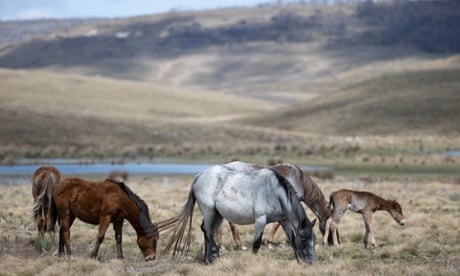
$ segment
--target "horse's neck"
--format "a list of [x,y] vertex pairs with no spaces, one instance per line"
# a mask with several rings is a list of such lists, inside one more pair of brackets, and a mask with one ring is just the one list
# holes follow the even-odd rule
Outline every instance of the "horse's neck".
[[142,213],[141,215],[141,210],[135,203],[131,201],[132,204],[129,204],[129,207],[127,207],[127,211],[132,215],[126,216],[126,220],[130,223],[136,232],[138,237],[139,236],[144,236],[148,234],[149,229],[145,229],[145,226],[142,225],[141,219]]
[[[321,220],[330,216],[330,212],[327,206],[328,204],[323,194],[319,188],[316,184],[304,181],[304,198],[303,200],[308,207],[310,208],[317,218]],[[308,180],[311,181],[313,180]]]
[[374,194],[374,199],[373,204],[374,202],[373,210],[376,211],[390,211],[388,206],[389,206],[390,201],[383,198],[379,196],[375,195]]

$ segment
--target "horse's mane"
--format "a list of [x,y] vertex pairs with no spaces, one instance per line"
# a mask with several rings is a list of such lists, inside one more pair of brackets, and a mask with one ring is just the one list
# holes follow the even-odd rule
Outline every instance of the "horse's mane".
[[140,223],[142,227],[145,231],[147,235],[158,235],[158,231],[157,229],[153,227],[150,216],[148,207],[144,200],[143,200],[136,194],[123,182],[119,182],[115,180],[111,179],[106,179],[106,180],[119,186],[135,204],[139,207],[140,211]]
[[287,197],[289,202],[293,203],[292,206],[293,210],[298,218],[301,220],[305,220],[309,223],[311,223],[307,216],[306,215],[305,211],[302,206],[300,200],[297,195],[296,191],[289,181],[282,175],[275,170],[274,169],[270,169],[275,175],[277,177],[278,181],[283,188],[285,189]]
[[302,182],[305,191],[309,191],[309,195],[305,198],[308,199],[307,205],[312,202],[317,201],[326,202],[326,199],[324,195],[319,187],[311,178],[311,177],[304,173],[303,172]]

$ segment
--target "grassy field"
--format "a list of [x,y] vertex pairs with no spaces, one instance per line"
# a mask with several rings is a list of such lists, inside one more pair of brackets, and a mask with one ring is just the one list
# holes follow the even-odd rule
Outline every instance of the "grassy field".
[[[320,243],[321,236],[317,228],[317,261],[314,265],[298,264],[281,231],[277,233],[276,241],[282,246],[269,251],[264,245],[256,256],[250,250],[241,252],[234,249],[228,225],[223,224],[225,252],[214,264],[207,266],[203,264],[203,238],[199,226],[202,217],[198,209],[195,213],[191,251],[186,257],[175,260],[163,251],[168,237],[160,236],[159,255],[154,262],[144,262],[141,253],[136,244],[136,234],[129,224],[124,226],[123,245],[125,260],[117,260],[112,228],[108,230],[97,260],[88,258],[96,237],[97,227],[77,221],[71,229],[71,245],[74,253],[72,258],[61,258],[52,256],[57,247],[57,240],[48,240],[40,245],[31,216],[32,199],[30,184],[21,183],[10,185],[0,183],[2,189],[0,215],[0,270],[2,275],[77,275],[85,274],[98,275],[235,275],[287,274],[306,275],[404,275],[458,275],[460,268],[460,242],[458,232],[460,220],[460,191],[457,183],[451,180],[418,180],[411,177],[404,177],[397,180],[363,179],[339,176],[329,180],[315,179],[325,195],[340,188],[349,188],[374,192],[386,198],[397,199],[401,204],[408,223],[402,228],[385,212],[375,212],[376,237],[379,247],[374,255],[363,247],[364,224],[360,215],[349,212],[345,215],[340,225],[342,244],[337,248],[323,247]],[[128,184],[148,204],[153,222],[174,216],[180,211],[188,193],[192,176],[175,177],[171,176],[141,177],[133,176]],[[240,230],[245,245],[250,248],[252,243],[253,226],[241,226]],[[265,231],[266,238],[271,228],[270,224]],[[313,218],[312,213],[307,209],[308,217]]]

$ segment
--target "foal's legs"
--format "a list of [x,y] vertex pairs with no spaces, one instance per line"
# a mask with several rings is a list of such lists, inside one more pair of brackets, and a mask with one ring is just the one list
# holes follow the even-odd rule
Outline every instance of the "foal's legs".
[[347,209],[346,210],[346,206],[344,209],[339,209],[338,210],[337,205],[333,211],[332,216],[326,221],[326,225],[325,234],[324,234],[322,243],[325,245],[328,243],[328,238],[330,232],[332,235],[333,240],[333,244],[338,247],[338,225],[342,217],[345,213]]
[[107,229],[111,221],[111,217],[109,216],[101,216],[99,222],[99,229],[98,233],[95,247],[91,254],[91,257],[94,258],[97,256],[99,248],[104,239]]
[[371,243],[373,253],[375,251],[377,246],[374,234],[372,222],[372,211],[364,211],[362,215],[363,215],[364,225],[365,223],[365,229],[364,244],[365,248],[369,248],[368,247],[369,238]]

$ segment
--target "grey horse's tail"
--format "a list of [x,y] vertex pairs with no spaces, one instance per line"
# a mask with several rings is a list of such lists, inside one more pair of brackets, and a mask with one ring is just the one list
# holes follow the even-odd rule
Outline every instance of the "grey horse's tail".
[[158,222],[157,225],[161,235],[162,232],[170,232],[172,233],[168,243],[165,249],[166,252],[169,252],[173,247],[173,256],[176,257],[179,255],[183,256],[189,250],[191,242],[191,236],[192,222],[194,207],[196,199],[193,193],[193,187],[195,183],[198,180],[199,174],[194,180],[189,193],[188,199],[184,206],[182,212],[178,216]]

